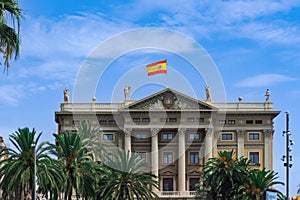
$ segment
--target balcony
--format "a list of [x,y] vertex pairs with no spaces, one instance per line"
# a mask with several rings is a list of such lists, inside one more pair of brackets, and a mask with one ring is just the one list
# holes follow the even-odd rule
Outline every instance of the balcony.
[[156,193],[159,197],[160,198],[194,198],[196,194],[196,191],[157,191]]

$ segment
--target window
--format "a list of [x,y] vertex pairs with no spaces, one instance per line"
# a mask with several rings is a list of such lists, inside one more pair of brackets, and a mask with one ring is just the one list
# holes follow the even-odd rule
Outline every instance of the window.
[[169,122],[177,122],[177,118],[169,118]]
[[187,122],[194,122],[196,120],[193,118],[187,118]]
[[262,124],[262,120],[255,120],[255,124]]
[[204,123],[204,118],[198,118],[198,122],[202,123],[203,121]]
[[140,118],[133,118],[133,122],[140,122]]
[[189,158],[190,164],[199,164],[199,152],[190,152],[189,154]]
[[221,140],[233,140],[233,134],[231,133],[222,133],[222,137]]
[[249,133],[248,135],[248,139],[251,140],[260,140],[260,136],[259,133]]
[[167,122],[167,118],[160,118],[160,122]]
[[228,124],[233,125],[235,124],[235,120],[228,120]]
[[200,140],[200,133],[189,133],[189,140]]
[[196,189],[197,184],[201,183],[200,182],[200,178],[189,178],[189,191],[196,191],[197,187]]
[[136,152],[139,156],[141,160],[141,164],[143,164],[143,165],[147,163],[147,153],[145,152]]
[[219,120],[219,124],[225,125],[226,124],[226,120]]
[[64,124],[66,125],[70,124],[70,121],[68,120],[64,120]]
[[100,120],[99,123],[100,125],[104,125],[108,123],[107,122],[106,120]]
[[173,191],[173,178],[163,178],[163,191]]
[[109,119],[108,124],[112,125],[116,124],[116,121],[114,120],[110,120]]
[[145,133],[136,133],[136,140],[146,140],[147,134]]
[[79,125],[80,123],[80,121],[78,120],[73,120],[73,124],[75,125]]
[[258,165],[259,163],[259,152],[250,152],[249,155],[250,164]]
[[173,133],[162,133],[162,140],[172,140],[173,138]]
[[108,140],[112,141],[113,139],[113,134],[103,134],[103,140]]
[[109,161],[113,161],[113,153],[107,153],[104,159],[104,163],[108,163]]
[[150,118],[142,118],[142,122],[150,122]]
[[163,152],[163,164],[168,165],[168,164],[172,164],[173,162],[173,152]]
[[246,124],[253,124],[253,120],[246,120]]

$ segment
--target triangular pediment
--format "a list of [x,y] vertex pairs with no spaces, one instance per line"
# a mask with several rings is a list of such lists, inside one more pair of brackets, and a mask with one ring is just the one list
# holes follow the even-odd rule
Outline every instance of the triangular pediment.
[[175,172],[171,170],[167,169],[167,170],[161,172],[160,175],[161,176],[171,176],[176,175],[176,172]]
[[192,171],[188,171],[187,174],[190,175],[196,175],[194,176],[198,175],[201,175],[201,172],[196,170],[190,170]]
[[176,91],[169,88],[167,88],[163,90],[152,95],[146,97],[140,100],[134,102],[130,104],[123,108],[123,109],[136,110],[217,110],[216,108],[209,104],[203,101],[201,101]]

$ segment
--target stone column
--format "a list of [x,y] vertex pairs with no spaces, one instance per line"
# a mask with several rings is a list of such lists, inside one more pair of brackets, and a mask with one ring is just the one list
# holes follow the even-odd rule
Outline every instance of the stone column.
[[207,160],[212,157],[212,150],[213,152],[212,146],[213,148],[212,143],[212,135],[213,131],[212,128],[206,128],[205,144],[205,162],[209,161]]
[[125,134],[125,138],[124,149],[126,152],[129,151],[131,152],[131,141],[132,129],[128,128],[127,128],[125,129],[124,130]]
[[237,152],[237,158],[239,158],[243,156],[244,156],[244,144],[245,130],[237,130],[237,143],[238,147]]
[[[158,142],[158,135],[159,129],[157,128],[152,128],[151,131],[152,138],[151,139],[151,168],[152,174],[154,174],[157,178],[159,174],[159,172],[158,174],[159,166],[159,159]],[[153,190],[155,192],[159,190],[155,187],[152,187],[152,192]],[[158,178],[154,179],[157,181],[158,181]]]
[[185,159],[185,138],[186,128],[181,128],[179,129],[178,130],[178,191],[185,191],[186,176],[186,172],[185,168],[186,164]]
[[270,129],[271,130],[266,130],[262,131],[264,132],[264,146],[265,144],[264,149],[264,166],[266,169],[267,170],[272,170],[272,162],[271,157],[272,159],[272,153],[271,149],[272,147],[271,145],[272,141],[271,137],[274,131]]

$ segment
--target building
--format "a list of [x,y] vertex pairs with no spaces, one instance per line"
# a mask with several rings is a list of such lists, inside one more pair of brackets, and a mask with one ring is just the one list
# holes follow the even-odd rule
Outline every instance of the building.
[[269,100],[269,91],[266,92],[266,101],[254,103],[243,102],[240,96],[237,102],[213,102],[210,98],[210,92],[207,87],[205,100],[199,100],[191,97],[169,88],[163,90],[139,100],[130,100],[130,88],[126,87],[124,91],[125,101],[120,103],[97,103],[95,98],[90,103],[83,103],[69,102],[69,92],[65,91],[65,102],[61,104],[61,110],[55,113],[55,120],[58,124],[58,132],[69,131],[76,131],[76,124],[83,120],[100,127],[99,140],[107,145],[108,157],[112,159],[117,148],[121,148],[139,154],[147,170],[159,176],[160,189],[156,193],[162,198],[188,198],[194,195],[195,184],[199,182],[203,164],[210,158],[217,155],[217,151],[233,149],[238,157],[244,156],[250,158],[253,168],[260,168],[273,169],[273,120],[281,112],[273,110],[273,105]]

